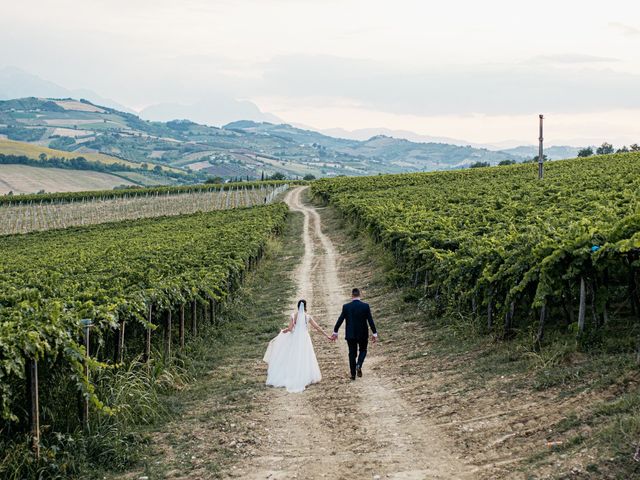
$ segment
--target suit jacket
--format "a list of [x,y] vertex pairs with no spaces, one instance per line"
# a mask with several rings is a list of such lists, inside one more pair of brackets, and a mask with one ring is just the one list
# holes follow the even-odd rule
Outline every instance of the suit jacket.
[[346,340],[366,340],[368,337],[368,326],[375,335],[377,331],[371,313],[370,308],[368,304],[359,300],[354,300],[349,303],[343,305],[342,311],[334,327],[334,332],[338,332],[344,320],[346,321],[345,336]]

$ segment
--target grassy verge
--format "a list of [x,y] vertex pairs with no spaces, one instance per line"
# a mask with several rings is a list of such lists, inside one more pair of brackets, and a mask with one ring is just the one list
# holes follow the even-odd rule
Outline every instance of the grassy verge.
[[260,441],[254,427],[255,409],[262,408],[259,399],[265,390],[262,357],[267,344],[285,321],[283,310],[295,290],[292,275],[304,251],[300,236],[303,216],[291,212],[283,236],[270,242],[265,258],[257,270],[249,275],[233,301],[229,303],[221,317],[221,326],[204,326],[198,337],[189,341],[185,352],[176,359],[181,369],[192,379],[186,384],[163,397],[162,404],[167,413],[161,419],[146,427],[141,426],[136,433],[143,439],[143,448],[137,464],[126,472],[93,472],[94,478],[138,478],[144,475],[150,479],[171,477],[190,478],[217,478],[223,469],[233,469],[233,464],[251,453],[251,447]]
[[[322,212],[326,231],[335,237],[354,283],[362,286],[378,317],[377,322],[389,361],[385,366],[404,387],[432,421],[436,420],[461,446],[467,460],[487,470],[480,478],[513,478],[517,471],[526,478],[574,478],[613,479],[640,478],[640,464],[632,459],[640,438],[640,376],[632,353],[625,350],[627,339],[621,338],[619,345],[611,345],[606,349],[584,349],[571,333],[550,332],[543,348],[535,349],[534,332],[521,330],[513,340],[501,341],[483,332],[482,324],[478,320],[453,313],[437,317],[419,289],[411,288],[399,282],[391,255],[329,207]],[[486,468],[510,458],[514,460],[494,469]]]

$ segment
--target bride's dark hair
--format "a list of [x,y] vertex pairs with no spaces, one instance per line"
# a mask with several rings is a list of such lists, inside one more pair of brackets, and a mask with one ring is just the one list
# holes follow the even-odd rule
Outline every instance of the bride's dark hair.
[[300,300],[299,301],[297,305],[298,310],[299,309],[301,304],[305,305],[304,306],[304,310],[306,313],[307,308],[307,304],[306,300],[302,299]]

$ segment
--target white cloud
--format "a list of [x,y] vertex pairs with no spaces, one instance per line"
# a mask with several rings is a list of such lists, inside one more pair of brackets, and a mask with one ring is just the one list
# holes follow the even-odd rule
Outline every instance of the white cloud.
[[[514,119],[538,112],[557,112],[584,121],[583,114],[613,115],[621,109],[640,109],[640,94],[635,87],[640,79],[640,50],[634,40],[640,29],[627,23],[628,18],[640,18],[640,2],[608,0],[604,13],[599,0],[542,0],[522,3],[504,0],[429,2],[419,0],[186,0],[179,2],[164,0],[60,0],[56,2],[24,0],[5,3],[0,20],[0,44],[13,46],[2,51],[0,66],[15,65],[70,89],[88,88],[138,109],[157,103],[209,104],[216,99],[254,100],[263,112],[272,109],[290,122],[303,122],[313,111],[337,113],[331,126],[354,128],[373,126],[368,120],[391,121],[394,128],[414,129],[412,122],[437,130],[436,118],[449,125],[447,118],[491,118],[490,124],[503,126],[507,138]],[[446,136],[461,137],[471,123],[459,120],[461,132],[447,131]],[[613,132],[620,123],[613,117],[600,128]],[[475,128],[493,139],[501,138],[498,131]]]
[[628,36],[640,36],[640,28],[635,27],[630,25],[619,22],[610,22],[609,25],[612,28]]
[[580,64],[562,68],[547,66],[540,68],[534,64],[507,65],[503,64],[475,66],[431,66],[423,68],[406,69],[392,68],[379,62],[334,57],[297,55],[276,58],[266,66],[263,83],[258,87],[263,94],[303,98],[315,97],[348,99],[372,109],[401,114],[425,115],[468,114],[482,113],[492,115],[534,113],[541,110],[551,110],[568,113],[609,110],[617,108],[640,108],[640,76],[607,69],[586,68]]

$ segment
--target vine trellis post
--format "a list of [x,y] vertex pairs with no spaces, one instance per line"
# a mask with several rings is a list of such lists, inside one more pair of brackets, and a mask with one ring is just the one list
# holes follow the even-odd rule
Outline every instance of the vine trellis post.
[[[82,319],[81,322],[83,326],[85,352],[84,367],[84,379],[87,384],[89,384],[89,367],[90,345],[90,329],[93,323],[90,319]],[[89,398],[88,393],[82,394],[81,411],[81,423],[85,432],[89,432]]]
[[194,337],[197,335],[197,302],[194,298],[191,303],[191,332]]
[[165,361],[169,361],[171,354],[171,340],[172,320],[172,312],[170,307],[166,313],[165,321],[164,342],[164,355]]
[[185,341],[185,306],[183,302],[180,306],[179,329],[179,341],[180,349],[182,350],[184,349]]
[[538,166],[538,178],[542,181],[544,174],[544,166],[543,162],[544,158],[543,151],[543,123],[544,117],[541,113],[539,116],[539,143]]
[[[152,330],[150,325],[146,328],[145,337],[145,350],[143,358],[144,363],[149,362],[151,354],[151,334]],[[153,306],[150,303],[148,311],[148,317],[147,321],[151,325],[152,319]]]
[[578,333],[579,335],[584,332],[586,311],[586,288],[585,281],[584,277],[580,277],[580,293],[579,304],[578,327]]
[[32,448],[36,458],[40,458],[40,433],[39,410],[38,365],[36,358],[30,358],[25,361],[25,366],[27,381],[26,383],[28,396],[30,398],[29,421],[30,432],[32,444]]

